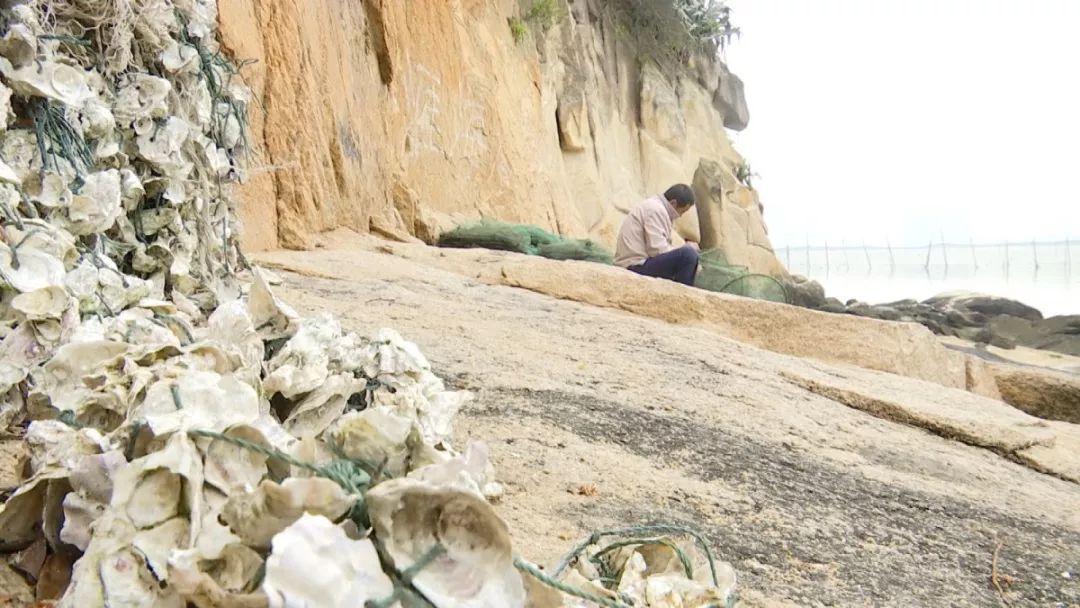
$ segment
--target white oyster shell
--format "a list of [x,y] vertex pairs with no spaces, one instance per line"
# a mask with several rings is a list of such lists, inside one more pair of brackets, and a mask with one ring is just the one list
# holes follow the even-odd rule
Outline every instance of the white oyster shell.
[[324,478],[290,478],[279,484],[265,479],[254,492],[234,493],[228,500],[222,513],[222,518],[246,545],[258,547],[267,547],[274,536],[288,527],[305,513],[316,514],[336,520],[344,516],[353,505],[357,497],[347,495],[337,483]]
[[268,598],[270,608],[290,608],[302,606],[319,606],[323,608],[350,608],[363,605],[366,600],[381,600],[393,593],[393,585],[382,569],[374,546],[369,539],[352,540],[348,538],[343,530],[324,517],[317,515],[306,514],[273,538],[271,554],[267,561],[266,576],[262,587]]
[[430,552],[437,543],[446,551],[416,575],[414,585],[439,608],[512,608],[525,606],[525,592],[521,577],[513,564],[509,531],[487,502],[472,493],[435,486],[415,479],[395,479],[376,485],[367,495],[369,514],[374,528],[399,571],[408,568]]
[[60,319],[65,311],[71,306],[72,299],[63,287],[51,286],[20,294],[13,299],[11,305],[14,309],[20,312],[29,320]]
[[18,94],[33,97],[43,97],[70,106],[79,106],[91,95],[84,72],[71,66],[53,61],[33,62],[18,68],[13,67],[7,59],[0,59],[0,70],[10,87]]
[[259,416],[258,395],[251,386],[239,381],[231,374],[222,375],[214,372],[202,371],[183,371],[176,379],[163,379],[150,386],[143,402],[136,411],[136,416],[143,418],[154,433],[158,435],[183,430],[204,430],[221,432],[230,426],[253,423]]

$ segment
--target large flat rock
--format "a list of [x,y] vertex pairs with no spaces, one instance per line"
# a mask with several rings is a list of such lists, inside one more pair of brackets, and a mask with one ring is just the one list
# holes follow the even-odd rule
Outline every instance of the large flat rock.
[[[1005,408],[1003,404],[929,382],[772,352],[735,341],[699,323],[671,323],[607,306],[589,306],[474,277],[501,271],[505,256],[444,272],[428,261],[366,251],[278,253],[257,257],[291,269],[278,295],[306,313],[331,312],[361,332],[389,325],[418,343],[443,378],[478,395],[460,416],[455,441],[486,440],[506,496],[496,507],[511,527],[517,552],[543,563],[552,563],[582,535],[594,529],[650,521],[676,521],[698,526],[738,570],[744,606],[992,606],[1000,602],[987,580],[990,560],[1000,538],[999,570],[1019,581],[1005,597],[1013,607],[1080,604],[1080,582],[1061,577],[1080,561],[1080,485],[1047,472],[1046,458],[1068,455],[1066,436],[1073,427],[1040,422],[1026,429],[1026,417],[989,408],[982,423],[963,407],[927,428],[921,419],[888,418],[799,386],[789,379],[799,376],[916,411],[922,417],[961,395],[970,407]],[[583,485],[595,486],[596,493],[581,494]]]
[[1051,473],[1074,482],[1080,483],[1080,425],[1053,421],[1049,423],[1048,428],[1054,433],[1054,440],[1048,444],[1043,443],[1037,444],[1017,452],[1017,456],[1024,462],[1036,469]]
[[561,262],[535,257],[482,250],[444,250],[405,244],[374,244],[372,239],[342,234],[330,237],[327,249],[312,252],[301,261],[285,253],[267,252],[259,260],[322,272],[332,267],[343,277],[364,269],[343,267],[341,257],[350,255],[347,248],[378,249],[393,255],[490,283],[521,288],[562,299],[621,310],[680,325],[697,327],[775,352],[849,364],[933,382],[947,387],[968,388],[966,355],[946,348],[928,330],[916,324],[880,321],[847,315],[837,315],[785,305],[693,289],[672,282],[639,276],[622,269],[581,262]]
[[784,372],[783,376],[799,386],[817,394],[886,419],[926,429],[943,437],[990,449],[1012,459],[1026,463],[1038,470],[1080,483],[1080,426],[1047,421],[1030,415],[999,401],[978,396],[967,392],[909,380],[890,375],[868,373],[864,370],[831,368],[810,364],[798,371]]

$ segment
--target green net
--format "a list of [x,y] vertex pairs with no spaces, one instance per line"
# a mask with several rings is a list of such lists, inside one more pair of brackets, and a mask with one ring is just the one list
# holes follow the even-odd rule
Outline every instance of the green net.
[[554,236],[537,227],[522,226],[487,220],[483,220],[476,223],[459,226],[440,236],[438,243],[439,247],[464,248],[482,248],[531,254],[536,254],[537,250],[533,243],[534,235],[543,239],[547,236]]
[[704,250],[699,253],[699,263],[703,266],[731,266],[722,250],[713,248]]
[[776,279],[768,275],[758,274],[746,274],[734,279],[721,289],[722,292],[762,300],[784,303],[788,303],[787,289]]
[[561,242],[563,240],[561,236],[549,232],[533,225],[520,225],[504,224],[504,226],[510,227],[521,231],[525,233],[529,236],[532,246],[537,248]]
[[588,240],[566,239],[533,225],[522,225],[499,222],[491,220],[482,220],[478,222],[459,226],[441,236],[438,242],[439,247],[464,248],[482,248],[515,252],[533,255],[537,255],[556,260],[581,260],[607,264],[613,264],[612,254],[594,242]]
[[718,249],[710,249],[701,252],[699,258],[699,271],[694,285],[703,289],[718,292],[723,292],[725,287],[738,278],[748,274],[748,267],[729,264],[723,252]]
[[[579,260],[610,265],[614,259],[610,252],[591,240],[575,239],[566,239],[533,225],[521,225],[488,220],[459,226],[441,236],[437,244],[442,247],[463,248],[482,248],[516,252],[558,260]],[[729,263],[723,252],[717,248],[700,252],[700,268],[695,282],[696,286],[706,290],[784,303],[789,301],[785,287],[773,277],[749,272],[747,267]]]
[[711,291],[777,302],[788,303],[787,291],[777,279],[767,275],[750,273],[747,267],[729,264],[722,251],[714,248],[700,253],[700,267],[694,286]]
[[544,257],[557,260],[581,260],[610,265],[613,264],[613,257],[611,253],[591,240],[567,239],[562,241],[539,246],[538,254]]

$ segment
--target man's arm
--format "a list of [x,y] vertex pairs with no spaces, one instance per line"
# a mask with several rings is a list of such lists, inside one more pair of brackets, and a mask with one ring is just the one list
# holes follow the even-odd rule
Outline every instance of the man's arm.
[[655,213],[645,213],[642,224],[645,234],[646,255],[649,257],[654,257],[661,254],[666,253],[672,249],[670,236],[669,223],[664,221],[667,218],[663,218]]

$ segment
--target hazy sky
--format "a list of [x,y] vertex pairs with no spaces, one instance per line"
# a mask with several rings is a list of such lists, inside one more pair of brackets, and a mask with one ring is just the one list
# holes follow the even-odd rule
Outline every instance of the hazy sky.
[[957,242],[1043,239],[1080,238],[1080,0],[728,0],[743,35],[728,52],[728,65],[744,80],[751,116],[749,128],[733,137],[755,171],[774,245],[831,242],[866,243],[921,244],[940,237]]

